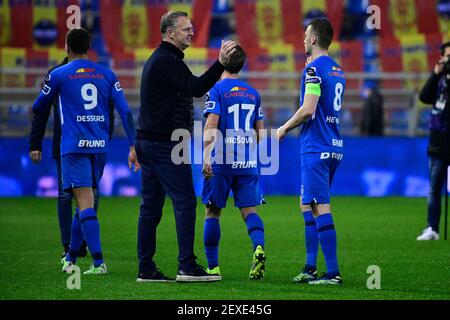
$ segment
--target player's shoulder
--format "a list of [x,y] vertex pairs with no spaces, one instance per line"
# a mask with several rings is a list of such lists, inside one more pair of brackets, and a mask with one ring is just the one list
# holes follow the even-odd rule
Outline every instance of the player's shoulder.
[[233,92],[236,91],[253,92],[257,92],[257,90],[249,84],[241,79],[237,78],[227,78],[217,83],[222,88],[225,90]]
[[244,81],[240,79],[236,78],[225,78],[215,84],[211,90],[213,94],[220,96],[224,96],[226,98],[234,97],[255,96],[259,96],[258,91],[253,87]]
[[49,69],[48,74],[51,75],[55,75],[60,74],[64,72],[68,69],[69,63],[65,63],[67,64],[59,64],[54,66]]
[[56,67],[52,72],[56,72],[61,73],[65,72],[74,73],[72,72],[79,73],[86,72],[87,69],[90,73],[93,68],[97,69],[97,64],[89,60],[85,59],[79,59],[71,61],[70,61],[66,64],[62,64]]
[[317,58],[305,66],[304,72],[305,78],[318,76],[319,72],[320,74],[320,68],[321,70],[322,66],[319,62]]
[[321,77],[322,74],[321,69],[323,69],[321,65],[321,64],[318,63],[317,59],[316,59],[310,63],[305,67],[304,74],[304,79],[305,83],[315,83],[319,84],[322,82]]
[[215,96],[220,95],[221,90],[222,92],[222,87],[220,83],[222,81],[217,81],[206,94],[206,97],[208,98],[217,97]]
[[317,83],[321,83],[327,79],[335,77],[344,78],[344,73],[343,69],[332,57],[328,56],[320,56],[313,61],[305,67],[305,82]]
[[228,79],[221,79],[213,85],[213,87],[208,91],[208,95],[211,96],[218,96],[222,95],[226,92],[230,91],[230,84],[228,81]]
[[109,68],[105,66],[95,62],[91,61],[89,61],[90,65],[98,72],[108,76],[110,77],[114,77],[115,75],[113,71]]
[[90,67],[92,70],[92,72],[94,72],[99,75],[103,75],[101,77],[107,81],[109,85],[115,85],[117,90],[117,91],[121,91],[120,84],[116,75],[110,68],[92,61],[88,61],[90,62]]
[[67,65],[68,63],[68,57],[65,57],[60,63],[49,68],[48,73],[49,74],[55,70],[62,67]]
[[259,94],[256,88],[255,88],[247,82],[243,80],[239,79],[238,78],[240,86],[244,88],[247,88],[247,91],[250,91],[254,93],[259,95]]
[[324,56],[324,57],[321,62],[322,66],[321,73],[324,77],[333,81],[345,82],[345,73],[341,65],[335,60],[332,57],[328,56]]
[[64,77],[63,75],[66,73],[67,73],[68,68],[68,64],[60,64],[50,68],[45,78],[44,83],[48,84],[51,80],[54,81],[58,81],[58,79],[60,79]]
[[336,61],[331,57],[327,55],[323,55],[316,58],[305,67],[310,67],[321,68],[326,67],[331,64],[336,64]]
[[[244,81],[241,80],[242,86],[245,88],[247,88],[247,92],[248,92],[250,96],[256,97],[256,100],[260,100],[260,94],[258,90],[248,83]],[[255,100],[255,98],[250,98],[253,100]]]
[[343,73],[343,69],[341,65],[334,59],[330,56],[326,55],[319,57],[310,63],[307,67],[310,67],[315,69],[316,71],[326,73],[330,71],[330,70],[335,71],[335,70],[342,71]]

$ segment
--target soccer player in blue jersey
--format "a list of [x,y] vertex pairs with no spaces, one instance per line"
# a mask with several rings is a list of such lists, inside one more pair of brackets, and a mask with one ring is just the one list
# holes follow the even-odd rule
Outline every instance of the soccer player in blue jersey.
[[[287,132],[302,124],[301,133],[301,201],[300,205],[305,223],[306,265],[294,279],[296,283],[325,284],[341,284],[342,280],[338,267],[336,234],[330,206],[330,188],[335,171],[343,157],[343,141],[339,132],[339,112],[342,106],[343,96],[346,82],[342,68],[327,53],[333,37],[333,28],[327,19],[319,18],[311,21],[306,30],[304,42],[306,53],[309,57],[302,77],[300,107],[292,118],[277,130],[277,135],[280,140]],[[319,242],[322,249],[328,272],[318,277],[316,265]]]
[[58,97],[62,133],[61,142],[61,165],[63,189],[72,191],[77,203],[77,210],[73,220],[69,252],[66,256],[63,266],[62,272],[72,272],[80,246],[85,238],[94,263],[84,274],[106,274],[107,270],[103,257],[100,239],[100,230],[94,205],[94,189],[97,189],[102,175],[109,143],[109,102],[113,102],[120,116],[129,141],[130,148],[128,158],[130,169],[134,163],[135,170],[139,169],[134,147],[134,138],[135,134],[133,120],[119,82],[113,72],[106,68],[88,60],[87,55],[90,45],[90,36],[84,28],[70,30],[66,36],[66,49],[68,53],[69,63],[54,70],[47,76],[41,92],[33,105],[33,113],[46,113],[54,98]]
[[219,222],[221,210],[226,204],[231,189],[233,193],[235,206],[240,209],[241,215],[245,222],[253,247],[253,259],[249,275],[250,279],[262,279],[265,271],[264,229],[263,222],[256,211],[256,206],[261,204],[262,198],[259,186],[259,173],[256,150],[258,142],[264,128],[260,95],[254,88],[238,78],[238,73],[245,63],[246,55],[241,47],[237,46],[235,52],[231,55],[229,63],[225,68],[221,80],[207,93],[204,115],[207,119],[204,130],[204,159],[203,170],[204,180],[202,196],[202,201],[205,206],[204,243],[208,266],[207,272],[221,277],[218,259],[218,249],[221,232]]

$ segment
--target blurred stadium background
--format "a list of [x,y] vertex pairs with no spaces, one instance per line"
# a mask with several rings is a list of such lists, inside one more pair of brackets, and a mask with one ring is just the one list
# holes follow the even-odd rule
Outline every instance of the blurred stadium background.
[[[299,80],[306,58],[303,48],[304,25],[313,17],[327,16],[336,30],[330,54],[340,62],[346,72],[348,84],[341,113],[341,130],[345,140],[345,156],[332,190],[335,195],[382,196],[388,195],[411,196],[426,196],[428,189],[428,174],[426,154],[429,108],[418,101],[417,94],[440,55],[439,47],[448,37],[450,1],[424,0],[174,0],[109,0],[97,1],[81,0],[27,1],[0,1],[0,196],[55,196],[57,192],[56,169],[51,154],[52,116],[48,123],[42,163],[35,167],[28,158],[28,136],[32,115],[31,108],[47,69],[63,59],[67,14],[66,9],[71,3],[81,7],[81,25],[92,33],[92,59],[113,69],[119,77],[136,118],[139,106],[139,83],[143,64],[160,41],[159,24],[160,16],[169,9],[188,11],[196,30],[194,45],[185,51],[185,60],[195,74],[201,74],[215,60],[222,39],[236,39],[248,53],[248,61],[241,76],[261,91],[267,128],[276,128],[290,117],[298,106]],[[117,121],[112,147],[100,190],[103,195],[133,196],[139,194],[140,183],[138,174],[131,173],[126,166],[126,144],[123,131]],[[280,166],[278,175],[263,177],[263,192],[272,195],[295,195],[299,194],[300,176],[299,146],[297,129],[280,146]],[[384,137],[366,137],[361,134],[360,127],[364,101],[363,88],[376,85],[384,99]],[[377,5],[381,10],[381,28],[372,30],[366,27],[368,5]],[[193,166],[196,191],[201,189],[200,166]],[[203,99],[196,99],[195,118],[201,121]]]

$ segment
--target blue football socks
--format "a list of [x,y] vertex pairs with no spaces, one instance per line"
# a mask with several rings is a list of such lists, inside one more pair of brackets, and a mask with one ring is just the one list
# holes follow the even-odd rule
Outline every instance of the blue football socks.
[[315,220],[312,211],[305,211],[303,214],[305,225],[305,233],[306,255],[306,266],[312,269],[316,269],[318,250],[319,241],[317,228]]
[[246,217],[245,221],[247,226],[248,233],[252,242],[253,246],[253,250],[255,250],[258,245],[261,245],[264,249],[264,227],[263,222],[259,216],[255,213],[251,213]]
[[94,267],[98,267],[104,262],[103,259],[100,238],[100,228],[94,208],[89,208],[80,212],[79,216],[83,234],[94,261]]
[[205,252],[208,263],[208,268],[213,269],[219,265],[218,258],[218,250],[221,233],[219,219],[217,218],[206,218],[204,226],[204,242]]
[[324,255],[327,268],[327,275],[332,276],[339,274],[338,264],[337,257],[337,246],[336,233],[331,213],[327,213],[325,214],[319,215],[316,219],[319,241]]
[[71,234],[70,247],[68,254],[66,256],[66,260],[75,263],[76,261],[78,252],[81,245],[83,241],[83,234],[80,221],[79,214],[79,210],[80,209],[76,208],[75,214],[73,219],[72,220]]

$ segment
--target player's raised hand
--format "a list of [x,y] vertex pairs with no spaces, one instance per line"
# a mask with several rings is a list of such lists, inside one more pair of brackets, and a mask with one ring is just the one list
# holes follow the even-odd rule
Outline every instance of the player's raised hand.
[[134,172],[138,171],[140,168],[141,167],[137,159],[137,157],[134,146],[131,146],[130,149],[128,157],[128,165],[130,169],[133,169],[133,163],[134,165]]
[[228,64],[229,59],[231,55],[234,51],[237,44],[236,43],[236,42],[231,40],[225,41],[222,40],[222,43],[219,54],[219,62],[224,66]]
[[31,159],[33,163],[37,164],[41,161],[42,157],[42,151],[38,150],[34,150],[29,152],[29,156]]
[[306,66],[312,62],[313,60],[311,55],[307,56],[306,60],[305,65]]
[[281,140],[287,133],[286,127],[282,126],[278,128],[276,132],[276,137],[277,135],[278,140]]

